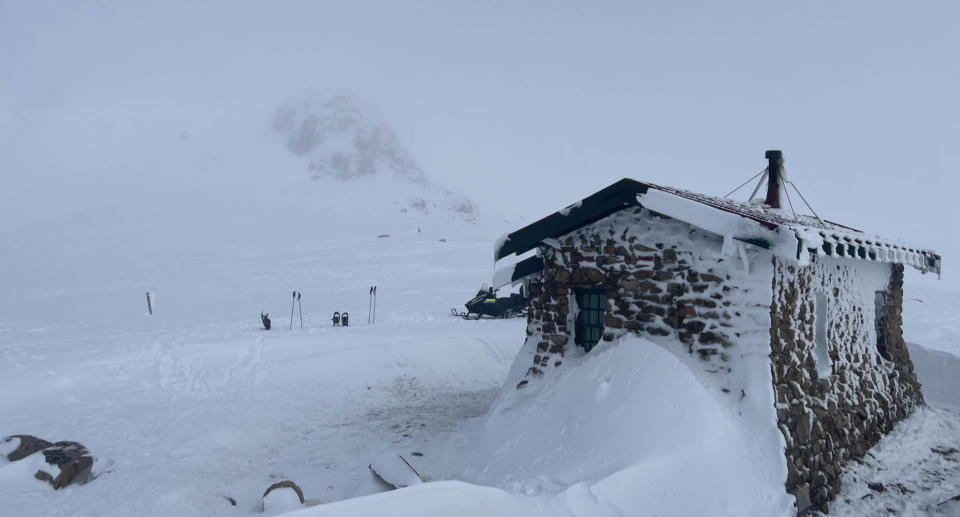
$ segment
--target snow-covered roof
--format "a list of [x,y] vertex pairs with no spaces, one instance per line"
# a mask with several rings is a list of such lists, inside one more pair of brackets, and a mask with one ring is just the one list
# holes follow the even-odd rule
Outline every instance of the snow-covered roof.
[[811,216],[797,215],[786,209],[775,209],[762,205],[695,193],[684,190],[625,178],[574,204],[501,238],[495,248],[495,261],[512,254],[519,254],[534,248],[545,239],[558,237],[629,206],[640,206],[685,222],[722,236],[727,240],[737,240],[765,248],[780,256],[792,258],[803,264],[807,263],[811,254],[909,265],[923,272],[941,272],[941,256],[934,251],[905,244],[899,241],[868,234],[852,228]]

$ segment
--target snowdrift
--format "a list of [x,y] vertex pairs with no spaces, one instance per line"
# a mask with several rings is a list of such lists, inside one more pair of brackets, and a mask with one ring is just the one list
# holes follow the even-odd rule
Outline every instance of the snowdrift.
[[793,500],[784,491],[785,468],[782,447],[769,447],[770,440],[759,439],[773,423],[764,418],[752,422],[723,400],[719,391],[700,383],[685,363],[662,347],[631,335],[569,361],[570,366],[550,373],[529,389],[517,390],[507,386],[490,413],[464,479],[477,484],[450,481],[433,483],[304,510],[298,516],[345,515],[491,515],[791,515]]

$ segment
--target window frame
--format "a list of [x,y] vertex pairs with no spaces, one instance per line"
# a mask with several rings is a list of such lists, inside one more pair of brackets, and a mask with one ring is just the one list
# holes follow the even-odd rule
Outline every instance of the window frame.
[[573,293],[577,309],[574,319],[574,344],[583,347],[587,353],[600,342],[604,334],[607,305],[607,294],[604,288],[574,288]]

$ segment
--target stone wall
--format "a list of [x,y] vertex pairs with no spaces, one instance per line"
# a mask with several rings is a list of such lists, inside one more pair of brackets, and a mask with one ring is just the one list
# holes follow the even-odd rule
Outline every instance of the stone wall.
[[[571,299],[575,288],[602,288],[607,294],[604,342],[631,331],[665,347],[686,362],[696,376],[730,396],[740,411],[769,412],[769,421],[777,420],[779,431],[757,429],[757,439],[784,440],[787,491],[797,497],[798,511],[825,510],[839,489],[842,466],[852,458],[859,458],[923,399],[901,331],[903,266],[840,258],[816,257],[806,266],[774,258],[767,251],[741,244],[743,253],[724,253],[724,239],[687,224],[641,208],[621,211],[561,237],[546,240],[540,248],[545,271],[526,284],[530,299],[524,361],[530,366],[517,372],[519,389],[585,351],[573,343],[575,311]],[[824,317],[823,347],[819,361],[815,337],[818,292]]]
[[[774,258],[773,295],[770,312],[771,365],[779,427],[785,439],[788,474],[786,490],[797,497],[798,512],[811,510],[829,511],[829,504],[840,488],[842,466],[851,459],[859,458],[899,421],[909,415],[917,404],[922,403],[922,395],[902,335],[901,322],[903,266],[824,257],[817,257],[810,266],[801,267]],[[826,346],[830,365],[820,364],[819,374],[816,347],[817,292],[826,304]]]
[[723,239],[687,224],[641,209],[627,209],[541,246],[545,269],[541,276],[527,285],[530,301],[526,339],[536,341],[536,350],[532,363],[517,387],[525,386],[530,379],[562,364],[565,356],[583,351],[574,345],[574,315],[571,309],[572,290],[576,288],[603,288],[607,295],[604,341],[608,341],[625,332],[638,333],[680,354],[691,354],[715,365],[709,367],[715,372],[730,371],[722,364],[735,355],[734,344],[744,342],[744,332],[753,334],[766,347],[769,304],[769,260],[759,265],[768,272],[750,277],[739,258],[723,256]]

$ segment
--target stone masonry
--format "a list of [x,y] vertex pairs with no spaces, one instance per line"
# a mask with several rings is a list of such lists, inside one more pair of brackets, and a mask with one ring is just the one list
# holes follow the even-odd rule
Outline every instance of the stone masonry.
[[[637,333],[681,356],[696,358],[694,373],[725,377],[724,393],[747,396],[739,386],[730,385],[733,362],[747,354],[769,354],[772,385],[779,430],[784,439],[787,470],[786,490],[796,497],[798,512],[826,511],[839,489],[843,464],[859,458],[898,422],[924,401],[901,331],[903,265],[815,255],[807,266],[779,258],[752,246],[738,256],[723,253],[724,239],[680,221],[640,208],[628,208],[555,239],[546,239],[539,247],[545,270],[526,283],[529,300],[527,345],[536,350],[518,389],[563,363],[565,357],[578,351],[573,342],[575,314],[573,290],[579,288],[604,289],[607,299],[604,342],[626,333]],[[820,307],[824,332],[820,352],[816,352],[817,299],[827,307]]]
[[[827,512],[829,502],[839,492],[842,466],[851,459],[858,459],[900,420],[907,416],[924,400],[902,335],[901,322],[903,266],[819,257],[811,266],[800,267],[774,258],[773,299],[771,306],[771,366],[780,431],[785,437],[788,473],[787,490],[797,497],[798,511],[816,510]],[[831,373],[823,378],[818,373],[815,355],[815,300],[817,291],[828,304],[826,329]],[[884,343],[886,359],[877,346]]]
[[[750,294],[752,282],[730,283],[731,275],[743,276],[746,272],[736,270],[740,261],[719,256],[723,240],[682,222],[639,209],[630,209],[573,232],[541,248],[545,269],[539,279],[529,282],[528,339],[537,341],[536,353],[526,377],[539,375],[552,366],[560,366],[564,358],[573,348],[572,290],[576,288],[602,288],[608,294],[604,338],[608,342],[624,332],[637,333],[668,346],[679,342],[685,351],[708,361],[717,360],[716,372],[723,369],[722,362],[728,360],[743,328],[765,333],[767,327],[744,323],[748,315],[766,321],[768,307],[743,303],[744,291]],[[518,384],[520,388],[529,381],[525,379]]]

